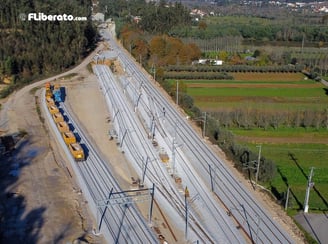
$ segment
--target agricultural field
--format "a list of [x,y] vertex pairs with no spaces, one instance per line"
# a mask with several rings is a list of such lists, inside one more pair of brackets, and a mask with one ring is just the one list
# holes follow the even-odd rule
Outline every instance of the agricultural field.
[[268,111],[275,110],[279,111],[284,110],[295,110],[306,109],[323,110],[327,108],[328,97],[326,94],[328,89],[320,83],[311,80],[307,80],[303,75],[296,73],[279,74],[275,73],[266,74],[262,73],[238,73],[232,74],[236,80],[228,81],[184,81],[187,85],[187,93],[195,99],[195,104],[203,110],[212,111],[223,110],[227,110],[239,108],[255,108]]
[[[279,198],[282,198],[287,191],[287,187],[290,187],[289,209],[292,213],[296,213],[297,210],[303,209],[303,206],[305,198],[305,192],[307,184],[307,178],[310,173],[310,168],[314,166],[314,174],[312,180],[315,184],[310,193],[310,197],[309,201],[310,211],[327,211],[328,207],[328,167],[327,163],[328,153],[328,144],[310,144],[288,143],[281,143],[275,144],[271,143],[262,144],[262,155],[267,158],[273,159],[277,167],[277,174],[273,181],[266,186]],[[255,152],[257,151],[256,144],[250,143],[240,143],[246,145]]]
[[328,155],[328,94],[328,88],[320,83],[306,79],[302,74],[296,73],[234,73],[234,80],[224,81],[213,81],[187,80],[183,81],[187,88],[187,93],[193,97],[195,103],[202,111],[206,111],[217,118],[221,125],[232,131],[238,144],[246,146],[256,153],[258,150],[257,145],[262,143],[262,156],[274,161],[277,167],[277,173],[274,179],[266,185],[278,198],[282,199],[289,185],[292,192],[289,206],[290,210],[298,210],[303,208],[307,178],[311,167],[315,167],[313,180],[315,185],[310,194],[310,211],[323,210],[328,211],[328,166],[326,162]]

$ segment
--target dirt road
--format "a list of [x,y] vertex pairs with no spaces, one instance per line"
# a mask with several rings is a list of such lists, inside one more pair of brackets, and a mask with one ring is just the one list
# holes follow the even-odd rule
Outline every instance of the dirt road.
[[0,158],[1,164],[1,178],[0,213],[2,217],[0,228],[0,239],[2,243],[67,243],[78,239],[94,243],[103,242],[99,238],[89,235],[92,228],[92,219],[89,215],[83,197],[80,193],[78,187],[68,172],[65,159],[53,139],[43,120],[38,107],[40,95],[40,90],[36,89],[48,80],[53,80],[69,74],[78,72],[87,65],[96,53],[92,53],[82,64],[67,72],[32,84],[12,94],[8,99],[0,101],[3,107],[0,112],[1,130],[9,134],[21,130],[26,131],[27,135],[13,153]]

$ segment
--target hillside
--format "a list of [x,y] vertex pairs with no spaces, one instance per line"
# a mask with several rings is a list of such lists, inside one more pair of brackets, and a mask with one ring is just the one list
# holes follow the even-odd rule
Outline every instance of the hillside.
[[[67,69],[67,68],[76,64],[93,48],[96,40],[96,31],[91,22],[91,1],[87,0],[80,1],[76,0],[59,2],[51,0],[46,1],[36,0],[25,1],[21,0],[14,1],[4,0],[1,5],[0,12],[0,82],[7,80],[12,84],[0,94],[1,97],[6,96],[9,91],[26,83],[39,76],[44,76]],[[47,21],[39,20],[40,13],[48,17]],[[48,15],[57,16],[55,20],[51,20]],[[83,20],[75,21],[75,17],[83,17]]]

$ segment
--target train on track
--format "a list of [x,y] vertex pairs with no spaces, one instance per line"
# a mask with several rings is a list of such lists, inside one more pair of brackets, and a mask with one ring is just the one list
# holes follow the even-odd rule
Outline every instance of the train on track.
[[58,130],[61,134],[63,139],[75,161],[85,161],[85,154],[82,146],[78,143],[74,134],[70,129],[68,123],[64,120],[64,116],[60,111],[57,105],[58,104],[63,101],[63,93],[62,90],[64,89],[57,84],[53,86],[48,81],[45,85],[46,92],[45,94],[46,104],[51,115],[56,125]]

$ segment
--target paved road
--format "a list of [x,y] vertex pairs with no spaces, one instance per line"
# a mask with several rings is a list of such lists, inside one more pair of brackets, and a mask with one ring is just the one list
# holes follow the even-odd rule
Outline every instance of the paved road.
[[302,225],[304,229],[308,232],[320,243],[325,244],[323,243],[328,243],[328,213],[322,214],[308,214],[300,213],[294,217],[296,221]]
[[[147,94],[159,109],[165,108],[166,120],[165,128],[167,133],[176,138],[179,145],[180,141],[184,145],[181,150],[188,159],[190,163],[198,174],[206,183],[208,190],[213,189],[214,193],[220,198],[233,217],[237,219],[241,227],[249,236],[253,242],[260,242],[267,243],[272,242],[277,243],[281,242],[286,243],[294,243],[293,239],[275,221],[256,201],[249,191],[236,180],[224,163],[222,159],[218,158],[202,140],[172,104],[158,90],[151,80],[149,76],[140,71],[140,69],[112,38],[106,30],[103,34],[109,41],[112,48],[117,51],[119,60],[122,64],[126,73],[139,83]],[[139,98],[139,93],[134,96]],[[179,125],[177,130],[177,124]]]

